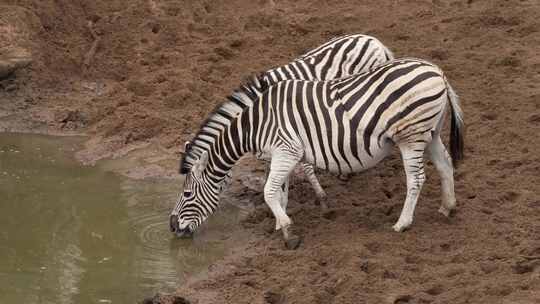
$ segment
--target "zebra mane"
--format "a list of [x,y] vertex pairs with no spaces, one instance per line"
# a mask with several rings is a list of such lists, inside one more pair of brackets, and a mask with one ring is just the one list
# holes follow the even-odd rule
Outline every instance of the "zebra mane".
[[231,120],[234,118],[246,108],[252,106],[262,93],[268,89],[269,85],[265,77],[265,73],[259,73],[249,77],[224,101],[218,104],[210,113],[200,126],[198,131],[189,145],[187,145],[180,161],[180,174],[189,174],[194,161],[199,158],[203,151],[208,150],[201,139],[203,132],[210,129],[215,130],[215,126],[229,125]]

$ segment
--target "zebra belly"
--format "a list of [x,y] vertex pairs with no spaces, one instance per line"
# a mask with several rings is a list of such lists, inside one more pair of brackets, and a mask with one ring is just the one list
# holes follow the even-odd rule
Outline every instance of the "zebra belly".
[[355,157],[350,146],[350,142],[346,142],[343,148],[344,155],[335,150],[330,154],[330,149],[326,148],[326,158],[322,157],[322,147],[313,147],[319,151],[313,151],[310,147],[306,147],[304,155],[304,161],[311,164],[320,169],[326,170],[330,172],[338,174],[347,173],[360,172],[369,169],[377,164],[390,154],[394,146],[394,144],[390,142],[385,142],[381,144],[381,147],[377,146],[371,149],[371,156],[364,152],[364,147],[360,144],[358,147],[358,158]]
[[[366,153],[362,153],[363,158],[362,158],[362,168],[357,171],[362,171],[370,168],[375,166],[390,154],[394,146],[394,144],[390,142],[385,142],[381,144],[381,147],[377,146],[371,149],[371,157]],[[360,146],[358,151],[364,151],[360,150]]]

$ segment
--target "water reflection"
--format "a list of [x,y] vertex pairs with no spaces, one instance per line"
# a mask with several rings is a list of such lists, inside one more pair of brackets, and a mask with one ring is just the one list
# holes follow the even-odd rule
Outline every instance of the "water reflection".
[[65,250],[61,251],[56,260],[56,264],[59,265],[59,269],[60,275],[58,276],[59,292],[58,294],[59,298],[59,303],[74,303],[73,299],[75,295],[79,294],[79,285],[82,277],[85,271],[83,267],[79,264],[83,264],[87,260],[82,256],[82,252],[80,248],[74,244],[68,244]]
[[97,168],[80,167],[70,156],[80,143],[80,139],[11,134],[0,134],[0,303],[132,303],[157,291],[171,291],[188,276],[205,268],[225,253],[224,236],[236,223],[240,212],[229,206],[214,216],[194,240],[176,240],[168,230],[168,214],[178,192],[178,182],[165,180],[139,181],[125,179]]

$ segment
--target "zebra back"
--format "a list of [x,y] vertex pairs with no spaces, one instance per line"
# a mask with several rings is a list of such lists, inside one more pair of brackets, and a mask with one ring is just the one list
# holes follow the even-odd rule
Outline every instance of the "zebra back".
[[373,68],[395,58],[392,52],[377,39],[370,36],[359,34],[355,34],[337,37],[329,41],[298,57],[289,64],[266,71],[267,79],[271,84],[290,79],[309,80],[329,80],[348,76],[368,71]]

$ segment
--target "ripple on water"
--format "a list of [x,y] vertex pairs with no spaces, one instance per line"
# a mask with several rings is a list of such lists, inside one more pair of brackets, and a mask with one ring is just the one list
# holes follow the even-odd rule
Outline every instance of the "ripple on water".
[[129,224],[134,229],[137,240],[137,244],[135,255],[137,262],[138,271],[137,271],[141,287],[154,290],[168,288],[174,288],[179,281],[179,275],[174,254],[171,251],[170,244],[172,235],[168,229],[168,224],[167,213],[164,209],[162,212],[152,210],[135,208],[140,210],[129,211]]
[[146,249],[169,254],[170,248],[167,246],[171,239],[171,233],[169,230],[168,218],[164,218],[164,214],[143,214],[130,220],[131,224],[135,227],[137,234],[142,246]]
[[[0,232],[0,303],[134,303],[134,297],[141,298],[159,291],[170,292],[185,281],[186,277],[206,269],[225,254],[225,240],[237,222],[238,210],[223,204],[220,209],[196,235],[194,240],[178,240],[169,231],[168,216],[177,199],[180,188],[180,181],[154,180],[135,181],[122,178],[103,170],[99,164],[94,167],[81,167],[65,152],[66,148],[78,146],[80,140],[11,134],[0,134],[0,202],[2,228]],[[240,202],[238,196],[223,199],[234,204]],[[37,216],[41,220],[28,223],[27,219]],[[17,150],[7,147],[16,143]],[[248,196],[240,198],[248,200]]]

